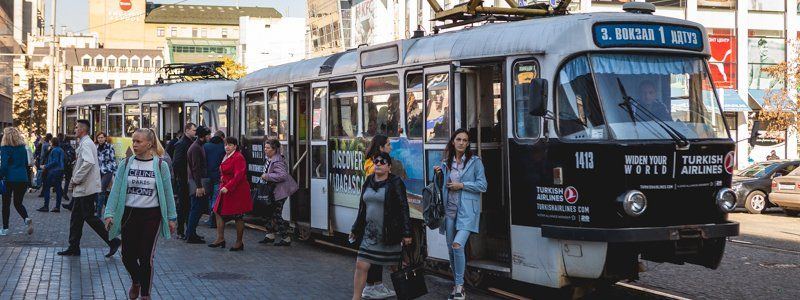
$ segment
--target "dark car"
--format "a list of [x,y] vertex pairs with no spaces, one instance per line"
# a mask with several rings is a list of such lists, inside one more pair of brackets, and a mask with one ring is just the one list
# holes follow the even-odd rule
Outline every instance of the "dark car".
[[759,214],[767,208],[774,206],[768,199],[768,196],[771,191],[772,179],[776,177],[783,176],[788,174],[800,165],[800,160],[772,160],[754,164],[736,174],[733,179],[732,184],[732,189],[737,193],[737,206],[746,208],[748,212],[755,214]]

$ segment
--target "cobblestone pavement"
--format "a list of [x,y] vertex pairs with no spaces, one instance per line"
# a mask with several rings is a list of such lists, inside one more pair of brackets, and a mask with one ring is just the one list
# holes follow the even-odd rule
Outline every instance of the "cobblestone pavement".
[[[153,297],[157,299],[229,299],[233,298],[254,299],[349,299],[352,289],[352,280],[355,258],[354,254],[311,243],[296,242],[290,247],[275,247],[256,243],[264,236],[258,230],[245,229],[245,251],[239,252],[209,248],[204,245],[192,245],[176,240],[159,239],[155,261]],[[111,258],[105,258],[108,248],[95,233],[85,225],[81,257],[60,257],[56,253],[66,248],[68,236],[69,211],[63,210],[59,213],[45,213],[34,211],[42,205],[42,199],[28,194],[24,202],[34,222],[35,231],[33,235],[25,235],[22,221],[15,211],[11,213],[9,236],[0,237],[0,299],[125,299],[130,282],[119,253]],[[425,299],[445,299],[451,286],[449,280],[435,276],[427,276],[429,292]],[[210,241],[215,237],[215,232],[201,224],[198,231]],[[230,224],[226,230],[226,239],[229,247],[235,240],[235,231]],[[478,291],[468,291],[471,299],[487,299],[492,298]],[[386,284],[391,280],[385,273]]]

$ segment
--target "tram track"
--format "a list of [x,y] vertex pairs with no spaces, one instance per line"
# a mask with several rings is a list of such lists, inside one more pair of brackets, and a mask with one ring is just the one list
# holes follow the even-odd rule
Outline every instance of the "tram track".
[[773,246],[763,245],[747,241],[733,239],[729,239],[729,243],[730,242],[736,245],[758,249],[781,253],[800,255],[800,251],[796,250],[782,248]]

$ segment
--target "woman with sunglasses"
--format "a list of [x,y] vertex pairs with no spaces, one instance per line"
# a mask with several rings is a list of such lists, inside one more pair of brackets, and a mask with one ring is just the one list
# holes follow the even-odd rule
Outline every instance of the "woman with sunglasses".
[[463,288],[466,259],[464,248],[468,240],[470,233],[479,233],[480,206],[481,194],[486,191],[487,187],[483,164],[478,156],[471,152],[468,132],[464,129],[458,129],[452,135],[446,147],[441,166],[433,167],[437,174],[441,171],[444,178],[447,182],[442,194],[445,203],[445,226],[440,227],[440,233],[446,235],[452,271],[454,275],[454,288],[448,299],[465,299]]
[[351,229],[350,241],[361,240],[355,269],[353,299],[361,299],[366,282],[367,274],[371,265],[391,266],[395,267],[400,262],[402,245],[408,245],[412,243],[406,188],[403,181],[397,176],[390,173],[392,160],[388,153],[381,152],[371,158],[374,165],[374,173],[368,176],[363,185],[359,205],[358,215]]

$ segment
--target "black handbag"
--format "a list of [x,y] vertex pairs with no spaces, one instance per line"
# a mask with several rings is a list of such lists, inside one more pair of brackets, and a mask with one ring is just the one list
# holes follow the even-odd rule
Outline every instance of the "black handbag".
[[256,184],[256,186],[251,192],[251,197],[254,203],[261,206],[267,207],[271,205],[275,202],[274,191],[275,187],[275,183],[262,181],[262,182]]
[[422,296],[428,293],[424,275],[425,275],[424,267],[422,264],[416,265],[412,265],[404,268],[402,268],[402,259],[398,267],[398,271],[391,273],[391,279],[398,299],[402,300],[405,299],[414,299]]

